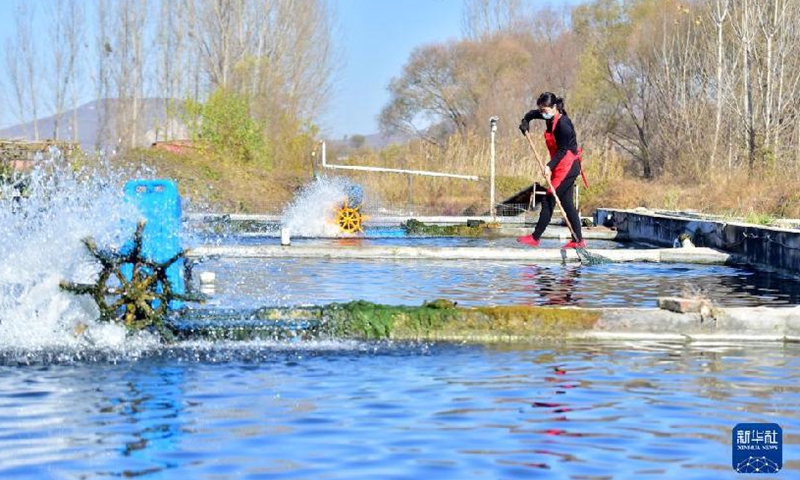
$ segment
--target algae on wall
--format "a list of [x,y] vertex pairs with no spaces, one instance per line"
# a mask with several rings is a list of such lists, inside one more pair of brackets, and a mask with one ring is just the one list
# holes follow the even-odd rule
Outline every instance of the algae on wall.
[[307,336],[328,336],[338,338],[372,340],[381,339],[414,340],[418,339],[497,340],[528,339],[545,337],[554,338],[563,337],[570,332],[590,330],[600,317],[600,312],[595,310],[532,306],[459,307],[455,303],[444,300],[436,300],[419,306],[400,306],[384,305],[361,301],[317,307],[260,309],[256,316],[259,320],[258,327],[262,329],[271,324],[289,324],[300,322],[308,326]]
[[486,228],[486,223],[481,223],[475,226],[467,225],[449,225],[445,226],[435,225],[429,225],[415,219],[411,219],[401,224],[407,235],[430,236],[447,236],[470,237],[476,237],[481,235]]

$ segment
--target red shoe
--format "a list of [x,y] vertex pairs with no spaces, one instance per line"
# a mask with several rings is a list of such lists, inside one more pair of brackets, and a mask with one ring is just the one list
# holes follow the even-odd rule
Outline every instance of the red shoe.
[[540,243],[539,240],[534,239],[531,235],[526,235],[517,238],[517,242],[520,243],[533,247],[538,247]]
[[561,246],[561,249],[571,249],[582,248],[586,248],[586,244],[585,240],[581,240],[580,242],[576,242],[573,240]]

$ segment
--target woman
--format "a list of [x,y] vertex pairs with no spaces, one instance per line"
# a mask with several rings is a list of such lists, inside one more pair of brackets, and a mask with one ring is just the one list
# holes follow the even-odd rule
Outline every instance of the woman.
[[[581,150],[578,146],[574,127],[564,108],[563,99],[550,92],[545,92],[540,95],[537,101],[537,109],[529,111],[523,118],[519,127],[524,135],[528,135],[530,120],[541,119],[546,121],[545,141],[550,154],[550,160],[545,168],[546,174],[565,211],[570,224],[574,231],[573,240],[562,246],[562,249],[571,248],[585,248],[586,244],[582,237],[580,217],[574,204],[574,183],[579,175],[583,176],[584,184],[588,185],[581,169]],[[542,201],[538,222],[532,234],[517,238],[518,242],[534,247],[539,246],[539,241],[550,221],[556,204],[552,189],[548,189],[547,194]]]

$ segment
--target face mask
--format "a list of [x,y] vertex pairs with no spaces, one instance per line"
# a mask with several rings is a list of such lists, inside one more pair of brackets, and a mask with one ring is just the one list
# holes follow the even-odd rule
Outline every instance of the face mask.
[[546,120],[552,119],[555,116],[551,113],[541,113],[542,117]]

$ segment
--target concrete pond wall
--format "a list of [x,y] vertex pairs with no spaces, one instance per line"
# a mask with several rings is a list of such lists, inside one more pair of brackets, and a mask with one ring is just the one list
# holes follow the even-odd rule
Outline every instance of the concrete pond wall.
[[648,242],[663,246],[672,246],[677,238],[683,234],[687,234],[695,246],[713,248],[731,254],[731,261],[763,267],[800,277],[800,230],[745,224],[714,218],[694,217],[677,213],[651,211],[642,209],[630,210],[600,208],[595,213],[595,223],[615,228],[631,240]]

